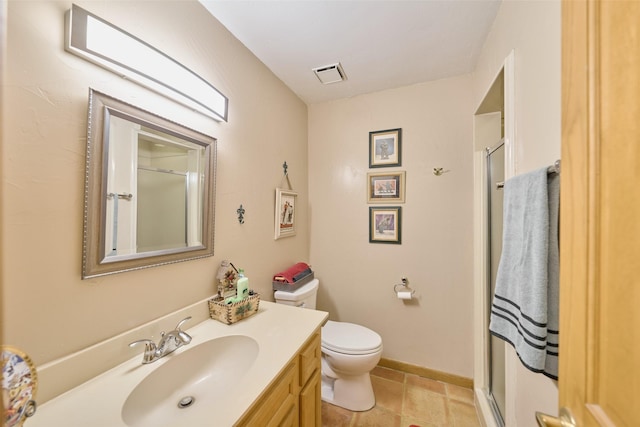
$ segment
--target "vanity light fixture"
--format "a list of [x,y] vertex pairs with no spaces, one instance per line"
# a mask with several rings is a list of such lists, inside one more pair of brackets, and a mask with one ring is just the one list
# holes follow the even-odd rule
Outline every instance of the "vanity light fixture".
[[160,51],[134,36],[74,4],[66,16],[65,49],[70,52],[126,78],[137,82],[144,86],[218,121],[228,121],[228,98],[209,83],[192,71]]

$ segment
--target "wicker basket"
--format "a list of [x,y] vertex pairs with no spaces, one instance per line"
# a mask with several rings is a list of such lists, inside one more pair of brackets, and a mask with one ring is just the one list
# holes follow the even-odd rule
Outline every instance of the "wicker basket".
[[227,324],[232,324],[250,316],[254,314],[258,311],[260,299],[260,295],[256,293],[238,302],[226,305],[221,297],[217,296],[207,302],[209,302],[209,310],[211,318]]

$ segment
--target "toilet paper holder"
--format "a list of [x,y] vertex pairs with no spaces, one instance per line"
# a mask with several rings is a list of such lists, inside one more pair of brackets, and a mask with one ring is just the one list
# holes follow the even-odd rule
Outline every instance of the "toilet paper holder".
[[415,293],[415,290],[410,288],[408,279],[406,277],[402,277],[401,279],[402,283],[395,284],[393,288],[394,293],[396,296],[400,292],[410,292],[412,297]]

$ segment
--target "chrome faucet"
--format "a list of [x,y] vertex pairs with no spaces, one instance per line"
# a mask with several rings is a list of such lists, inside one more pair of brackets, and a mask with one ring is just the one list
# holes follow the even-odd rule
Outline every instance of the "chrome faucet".
[[161,331],[161,337],[159,343],[156,345],[151,339],[143,339],[135,341],[129,344],[130,348],[140,344],[145,344],[145,350],[143,356],[143,364],[151,363],[171,353],[180,347],[189,344],[193,338],[188,334],[181,330],[182,325],[192,318],[188,317],[179,322],[175,329],[167,333]]

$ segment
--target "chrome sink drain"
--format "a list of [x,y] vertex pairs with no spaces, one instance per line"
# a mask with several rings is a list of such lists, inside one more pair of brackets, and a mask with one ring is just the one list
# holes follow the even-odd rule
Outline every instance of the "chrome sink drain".
[[182,409],[190,407],[195,401],[195,398],[192,396],[186,396],[179,400],[178,405],[177,403],[178,408]]

